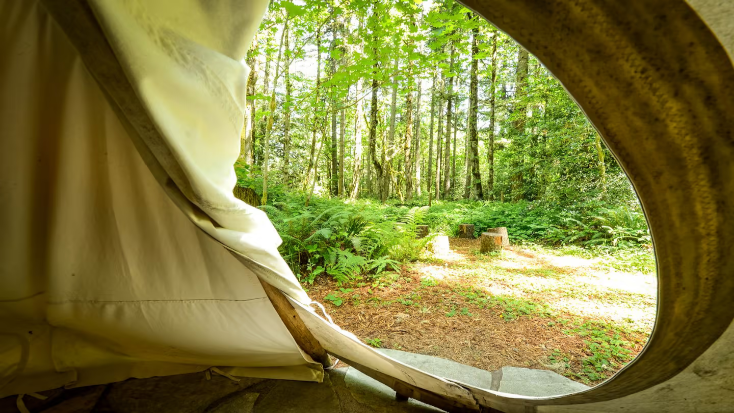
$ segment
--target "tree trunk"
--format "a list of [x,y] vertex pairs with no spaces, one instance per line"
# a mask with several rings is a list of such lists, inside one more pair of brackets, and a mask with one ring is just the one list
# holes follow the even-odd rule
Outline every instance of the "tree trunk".
[[361,125],[363,106],[362,100],[363,86],[363,80],[360,79],[357,86],[356,94],[357,102],[356,101],[354,132],[355,140],[354,166],[352,180],[352,190],[350,198],[355,201],[359,194],[362,171],[362,154],[363,150],[362,145],[362,134]]
[[413,132],[412,128],[413,124],[412,113],[413,110],[412,95],[411,87],[409,86],[405,104],[405,133],[403,147],[405,171],[404,170],[405,184],[405,197],[409,202],[412,198],[413,189],[412,172],[413,159],[412,156],[412,148]]
[[413,162],[415,173],[415,192],[417,196],[421,196],[421,140],[420,136],[421,116],[420,108],[422,93],[422,84],[419,80],[418,85],[418,95],[416,105],[415,116],[414,139]]
[[[518,45],[518,60],[516,72],[515,89],[515,107],[516,117],[513,123],[513,127],[516,133],[516,138],[521,138],[524,134],[525,122],[527,114],[527,104],[525,101],[528,71],[528,61],[529,57],[528,52],[523,47]],[[523,168],[522,159],[513,167],[516,171],[512,179],[513,201],[519,201],[525,198],[524,193],[524,185]]]
[[[456,163],[457,155],[456,157],[457,143],[457,133],[458,129],[457,125],[458,121],[458,106],[457,110],[453,118],[453,130],[452,153],[451,176],[450,189],[451,187],[453,192],[456,188]],[[457,89],[459,89],[458,78],[457,80]]]
[[[269,88],[271,64],[272,59],[271,50],[274,34],[270,33],[267,37],[265,48],[266,51],[264,56],[265,60],[265,68],[263,74],[263,82],[262,95],[265,96],[269,95]],[[260,142],[258,149],[258,139],[262,140],[266,132],[267,126],[267,117],[263,118],[258,124],[257,132],[253,137],[253,162],[256,164],[260,163],[262,154],[262,142]],[[267,101],[262,103],[262,111],[267,111],[269,108],[269,102]]]
[[304,191],[308,190],[311,177],[311,173],[313,170],[313,180],[315,183],[316,175],[316,167],[318,159],[316,152],[317,134],[319,121],[318,114],[320,103],[320,90],[321,58],[320,48],[321,44],[321,33],[319,29],[316,36],[317,52],[317,77],[315,87],[314,112],[313,115],[312,136],[310,150],[309,162],[304,185]]
[[436,141],[437,139],[436,149],[437,147],[436,165],[435,188],[435,199],[439,201],[442,186],[441,183],[441,171],[444,166],[443,157],[443,102],[445,82],[445,74],[442,74],[442,80],[440,86],[440,91],[438,95],[438,127]]
[[[330,149],[328,154],[331,166],[330,173],[330,194],[333,196],[339,194],[338,185],[339,180],[338,153],[337,118],[337,103],[335,86],[332,82],[330,89],[330,95],[329,99],[330,103],[331,129]],[[336,72],[336,60],[333,56],[335,50],[337,34],[337,25],[335,16],[332,8],[331,41],[329,47],[329,74],[332,79]]]
[[509,246],[510,244],[509,240],[508,231],[506,227],[497,227],[495,228],[488,228],[486,232],[489,233],[496,235],[500,235],[502,237],[502,241],[501,241],[503,246]]
[[472,224],[460,224],[459,227],[459,237],[461,238],[474,239],[474,234],[475,226]]
[[450,171],[451,143],[452,133],[451,133],[453,93],[453,83],[454,77],[453,75],[455,56],[455,48],[452,42],[449,73],[453,74],[448,79],[447,100],[446,131],[443,167],[444,171],[443,182],[443,193],[445,199],[450,196],[449,191],[451,190]]
[[376,175],[376,180],[378,184],[378,188],[380,199],[384,203],[386,195],[383,190],[384,189],[383,182],[383,165],[377,158],[376,147],[378,119],[378,98],[379,82],[377,78],[379,68],[379,64],[375,62],[373,67],[372,92],[370,112],[369,139],[369,149],[372,165],[374,168]]
[[431,95],[431,109],[429,129],[429,150],[427,174],[427,191],[429,195],[429,206],[431,206],[432,196],[432,187],[433,177],[432,173],[433,151],[434,122],[435,115],[436,97],[436,74],[434,73],[432,82]]
[[[388,139],[386,147],[382,150],[385,157],[383,160],[383,167],[387,170],[392,169],[387,166],[392,161],[395,144],[394,140],[395,136],[395,129],[397,106],[397,92],[398,86],[397,77],[397,73],[399,66],[398,58],[395,58],[395,64],[392,82],[393,82],[392,88],[390,114]],[[385,173],[383,177],[383,185],[386,189],[385,199],[381,199],[384,204],[390,190],[390,173]]]
[[475,190],[475,194],[479,200],[484,199],[480,169],[478,147],[478,134],[477,130],[478,118],[478,71],[479,61],[476,56],[479,52],[478,42],[479,28],[475,26],[472,31],[472,46],[471,55],[472,53],[470,88],[470,97],[468,119],[468,131],[470,167],[467,170],[467,176],[470,176],[469,169],[471,169],[471,178],[467,186],[467,196],[469,192],[472,178]]
[[276,70],[274,79],[272,92],[269,105],[270,112],[268,116],[266,127],[265,136],[263,140],[263,163],[262,167],[263,187],[261,205],[267,205],[268,191],[269,154],[270,144],[269,143],[273,125],[274,114],[276,107],[276,91],[280,68],[280,63],[282,55],[282,51],[284,40],[288,31],[288,26],[289,20],[286,19],[280,41],[277,60],[276,61]]
[[490,99],[490,116],[487,147],[488,147],[488,151],[487,155],[488,159],[488,172],[487,191],[490,200],[494,200],[494,164],[495,130],[496,108],[496,88],[497,66],[497,32],[493,30],[492,33],[491,71],[491,78],[489,95]]
[[247,115],[245,119],[246,123],[243,128],[243,135],[241,141],[241,145],[240,157],[247,165],[253,165],[253,139],[254,135],[256,110],[254,97],[256,93],[256,85],[258,77],[258,63],[259,59],[256,58],[256,53],[258,46],[258,40],[256,35],[247,54],[246,62],[250,70],[248,78],[246,94],[247,95],[246,108]]
[[318,150],[316,154],[316,166],[314,170],[314,176],[312,181],[310,184],[308,191],[307,200],[306,198],[305,206],[308,207],[315,188],[315,184],[317,179],[317,173],[316,173],[318,162],[318,158],[319,158],[323,148],[324,144],[323,139],[320,143]]
[[291,181],[290,158],[290,145],[291,109],[291,103],[292,87],[289,68],[291,63],[290,58],[290,34],[289,32],[285,34],[285,54],[284,77],[286,93],[285,98],[285,102],[283,107],[284,119],[283,146],[283,167],[285,185],[290,186]]
[[[380,187],[380,194],[381,202],[384,204],[390,195],[390,186],[391,164],[388,160],[387,154],[388,144],[385,134],[384,130],[383,130],[380,137],[381,143],[381,163],[383,168],[382,175],[382,179],[379,183]],[[389,124],[389,119],[385,119],[384,122]]]
[[339,169],[338,196],[341,198],[343,198],[345,194],[344,181],[344,176],[345,142],[346,116],[345,109],[341,109],[340,114],[340,123],[339,146]]
[[606,175],[605,156],[600,136],[597,132],[593,132],[595,135],[595,145],[598,157],[598,167],[600,176],[600,180],[602,188],[602,195],[606,197],[607,188]]
[[416,225],[416,238],[418,238],[418,239],[427,237],[429,234],[429,226],[427,225]]
[[480,251],[482,253],[487,253],[496,251],[500,251],[502,248],[502,239],[501,235],[486,232],[481,234],[480,240],[481,244]]
[[471,96],[470,99],[470,106],[467,115],[467,122],[465,126],[464,135],[464,163],[465,181],[463,199],[470,199],[472,195],[472,173],[471,146],[469,130],[470,128],[469,124],[470,120],[471,104]]

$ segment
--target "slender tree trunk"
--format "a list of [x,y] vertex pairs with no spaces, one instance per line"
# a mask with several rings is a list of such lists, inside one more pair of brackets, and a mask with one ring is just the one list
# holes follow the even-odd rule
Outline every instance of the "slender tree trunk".
[[360,188],[361,176],[362,154],[363,150],[362,145],[362,136],[361,125],[363,106],[362,102],[363,84],[363,80],[360,79],[357,86],[356,95],[357,99],[355,113],[355,124],[354,128],[355,144],[354,167],[352,181],[352,190],[350,198],[354,200],[358,197]]
[[435,111],[436,101],[436,74],[434,73],[432,81],[431,96],[431,108],[429,130],[429,150],[427,174],[427,191],[429,195],[429,206],[431,206],[432,197],[433,195],[432,190],[433,174],[432,176],[433,148],[434,126]]
[[[339,161],[338,170],[339,168],[338,196],[343,199],[346,195],[345,184],[345,144],[346,122],[346,110],[343,106],[340,112],[340,124],[339,147]],[[342,38],[347,38],[349,35],[348,31],[342,19],[340,19],[339,26],[339,32]],[[344,67],[347,51],[343,43],[339,48],[341,55],[339,64]],[[348,86],[346,97],[344,98],[342,106],[348,101],[349,92],[349,88]]]
[[[454,116],[453,123],[453,130],[452,153],[451,176],[451,181],[450,186],[452,189],[452,193],[456,188],[456,158],[457,160],[456,152],[457,148],[458,116],[459,114],[457,110]],[[458,84],[458,78],[457,81],[457,90],[459,85]]]
[[[527,114],[527,104],[525,101],[528,71],[528,61],[529,57],[528,52],[523,47],[518,45],[518,60],[516,72],[515,89],[515,107],[516,117],[513,123],[513,127],[516,133],[516,138],[521,138],[524,134],[525,122]],[[524,192],[523,162],[522,159],[513,166],[516,171],[512,179],[513,201],[519,201],[525,198]]]
[[[412,112],[413,110],[412,93],[411,88],[409,85],[405,105],[405,133],[403,147],[405,172],[404,170],[405,182],[405,197],[409,202],[412,198],[413,189],[412,174],[412,167],[413,163],[412,154],[413,126]],[[408,76],[412,76],[411,72]]]
[[[264,54],[265,64],[263,75],[263,82],[262,95],[265,96],[269,95],[269,88],[272,54],[272,46],[274,34],[270,33],[266,39],[266,53]],[[267,117],[259,121],[257,133],[253,137],[253,160],[256,164],[260,163],[262,154],[262,141],[258,146],[258,140],[262,140],[266,132],[267,126]],[[263,112],[269,110],[269,102],[263,102],[262,107]]]
[[[314,177],[308,188],[308,193],[307,198],[305,203],[305,207],[309,207],[310,200],[314,192],[317,175],[315,170],[314,172]],[[318,158],[319,158],[323,148],[324,144],[323,140],[322,140],[319,145],[316,155],[316,168],[314,169],[317,169],[318,162]]]
[[[472,195],[472,172],[471,168],[472,163],[471,158],[471,146],[469,130],[469,124],[470,118],[469,113],[471,110],[471,105],[467,113],[466,121],[464,132],[464,163],[465,181],[463,199],[470,199]],[[470,100],[470,106],[471,104],[471,98]]]
[[496,89],[497,67],[497,32],[493,30],[492,35],[491,67],[489,96],[490,100],[490,116],[487,143],[488,150],[487,154],[488,160],[488,172],[487,191],[490,200],[494,200],[494,174],[495,176],[494,165],[495,135],[496,105]]
[[286,185],[290,186],[292,176],[290,166],[290,148],[291,144],[290,139],[291,115],[291,103],[292,87],[290,75],[290,32],[288,31],[285,35],[285,54],[284,77],[286,93],[284,107],[283,106],[284,120],[283,145],[283,171]]
[[[338,153],[337,118],[337,109],[336,88],[332,82],[330,89],[330,104],[331,130],[330,149],[328,154],[331,166],[330,173],[330,195],[339,195],[338,187],[339,178]],[[336,72],[337,63],[334,57],[337,35],[337,25],[332,8],[331,41],[329,47],[329,74],[332,80]]]
[[340,123],[339,146],[339,170],[338,195],[343,198],[345,195],[344,180],[345,140],[346,116],[345,109],[340,109]]
[[[397,92],[398,86],[397,81],[398,59],[396,58],[394,67],[395,73],[392,80],[393,82],[391,97],[391,102],[389,126],[387,146],[386,150],[383,150],[383,153],[387,153],[383,162],[383,166],[388,170],[393,169],[388,167],[388,163],[392,162],[393,154],[395,146],[395,130],[397,106]],[[386,189],[386,198],[390,191],[390,174],[386,173],[383,178],[384,180],[383,184]],[[383,204],[386,199],[382,199]]]
[[240,157],[247,165],[253,165],[253,142],[255,126],[255,120],[256,110],[254,97],[256,93],[256,85],[258,77],[258,60],[256,54],[258,46],[258,38],[256,35],[251,46],[248,51],[246,59],[246,63],[250,69],[248,80],[246,93],[247,97],[246,106],[247,115],[245,119],[245,124],[243,128],[243,133],[241,137],[241,145]]
[[445,74],[442,74],[442,80],[440,86],[440,91],[438,95],[438,111],[437,115],[438,119],[438,129],[436,139],[436,146],[437,150],[436,163],[435,190],[435,199],[439,201],[442,186],[441,183],[441,172],[444,167],[443,156],[443,99],[445,88]]
[[418,95],[416,105],[415,116],[414,139],[413,162],[415,173],[415,192],[417,196],[421,196],[421,139],[420,134],[421,118],[421,114],[420,110],[422,93],[422,84],[419,79],[418,86]]
[[[373,157],[369,143],[369,137],[368,137],[367,148],[367,155],[366,160],[364,163],[366,167],[366,182],[367,188],[366,188],[368,196],[374,196],[373,179],[373,166],[372,161]],[[367,120],[365,116],[365,123],[367,126]],[[368,131],[368,136],[369,136],[369,129]]]
[[[378,95],[379,83],[377,77],[377,72],[379,68],[377,61],[374,65],[374,70],[372,84],[372,94],[370,112],[369,139],[369,149],[372,165],[377,175],[376,179],[378,184],[379,197],[384,204],[386,195],[383,183],[383,165],[377,158],[376,147],[378,120]],[[383,146],[383,156],[384,154],[384,144]]]
[[[380,158],[382,161],[382,182],[380,182],[381,187],[380,192],[380,200],[384,204],[390,196],[390,181],[392,170],[392,163],[391,163],[387,153],[388,150],[388,141],[384,129],[380,134],[380,140],[382,151]],[[389,124],[390,121],[386,114],[384,122]],[[393,146],[389,146],[390,150]]]
[[593,132],[595,136],[595,145],[597,153],[598,159],[598,167],[602,189],[602,195],[606,197],[607,190],[605,156],[603,147],[601,141],[600,134]]
[[318,113],[320,106],[320,94],[321,54],[320,50],[321,44],[321,33],[319,29],[316,36],[317,54],[317,75],[315,87],[315,94],[313,120],[312,131],[312,136],[310,150],[309,162],[304,185],[304,191],[308,189],[312,171],[314,183],[316,178],[316,167],[318,159],[316,152],[317,137],[318,125],[320,121]]
[[[448,78],[447,99],[446,131],[443,168],[444,169],[443,184],[443,190],[444,198],[449,197],[451,188],[450,173],[451,141],[452,136],[451,132],[453,93],[453,85],[454,75]],[[455,48],[452,42],[451,48],[451,52],[449,72],[453,74],[455,57]]]
[[[479,59],[476,58],[479,51],[478,41],[479,31],[479,27],[474,27],[472,31],[472,48],[471,52],[472,56],[470,80],[470,98],[468,119],[469,151],[471,174],[476,195],[479,200],[484,199],[480,169],[478,146],[478,133],[477,129],[478,123],[478,73]],[[471,185],[471,181],[467,186],[467,193]],[[469,176],[469,170],[467,170],[467,176]]]
[[268,193],[268,183],[270,138],[272,130],[274,115],[276,107],[276,91],[280,68],[280,64],[284,40],[288,31],[288,19],[286,19],[280,41],[277,60],[276,61],[276,69],[272,92],[269,106],[270,112],[268,116],[266,127],[265,136],[263,140],[263,163],[262,167],[263,187],[261,205],[267,205]]

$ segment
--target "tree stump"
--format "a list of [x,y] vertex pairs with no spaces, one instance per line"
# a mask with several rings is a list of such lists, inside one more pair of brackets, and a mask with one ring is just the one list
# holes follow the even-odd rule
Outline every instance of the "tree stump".
[[261,202],[261,198],[252,188],[246,187],[234,186],[233,193],[235,197],[250,205],[255,207],[260,206]]
[[502,235],[497,233],[483,232],[480,238],[481,244],[480,252],[485,253],[502,250],[503,244]]
[[462,238],[474,239],[474,225],[472,224],[460,224],[459,227],[459,237]]
[[429,229],[428,225],[417,225],[416,228],[416,238],[425,238],[429,233]]
[[441,236],[436,236],[433,241],[433,251],[436,256],[445,256],[449,254],[450,250],[449,241],[448,236],[443,235]]
[[502,246],[505,247],[509,246],[510,244],[509,240],[508,231],[506,227],[499,227],[495,228],[488,228],[487,231],[489,233],[494,233],[498,234],[502,236]]

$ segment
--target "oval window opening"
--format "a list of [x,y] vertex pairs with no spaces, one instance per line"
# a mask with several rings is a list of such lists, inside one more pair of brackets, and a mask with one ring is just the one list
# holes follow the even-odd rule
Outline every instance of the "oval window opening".
[[329,3],[306,1],[274,1],[246,58],[251,70],[247,88],[250,117],[242,136],[242,153],[237,165],[237,197],[266,211],[283,238],[281,253],[312,298],[324,304],[336,323],[379,351],[423,370],[487,389],[529,396],[552,396],[582,391],[606,380],[638,356],[651,333],[656,313],[656,265],[649,230],[637,197],[627,177],[588,119],[562,86],[538,60],[501,31],[454,1]]

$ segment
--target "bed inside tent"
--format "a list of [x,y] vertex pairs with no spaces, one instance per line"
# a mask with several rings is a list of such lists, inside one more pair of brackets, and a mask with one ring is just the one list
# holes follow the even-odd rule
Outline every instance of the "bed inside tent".
[[731,411],[734,401],[734,327],[734,276],[734,138],[734,67],[728,53],[734,48],[734,5],[700,0],[609,1],[467,0],[463,3],[507,32],[533,53],[557,76],[589,117],[629,175],[645,209],[655,243],[659,278],[658,318],[651,339],[640,357],[605,383],[581,393],[542,398],[505,394],[425,372],[377,352],[322,316],[277,251],[281,240],[265,214],[233,197],[240,135],[246,117],[245,86],[249,70],[243,59],[267,7],[267,0],[237,2],[89,0],[3,0],[0,4],[0,225],[4,232],[0,244],[0,397],[24,395],[153,377],[205,372],[227,376],[322,382],[336,358],[393,389],[400,398],[412,398],[447,411],[556,412],[567,411]]

